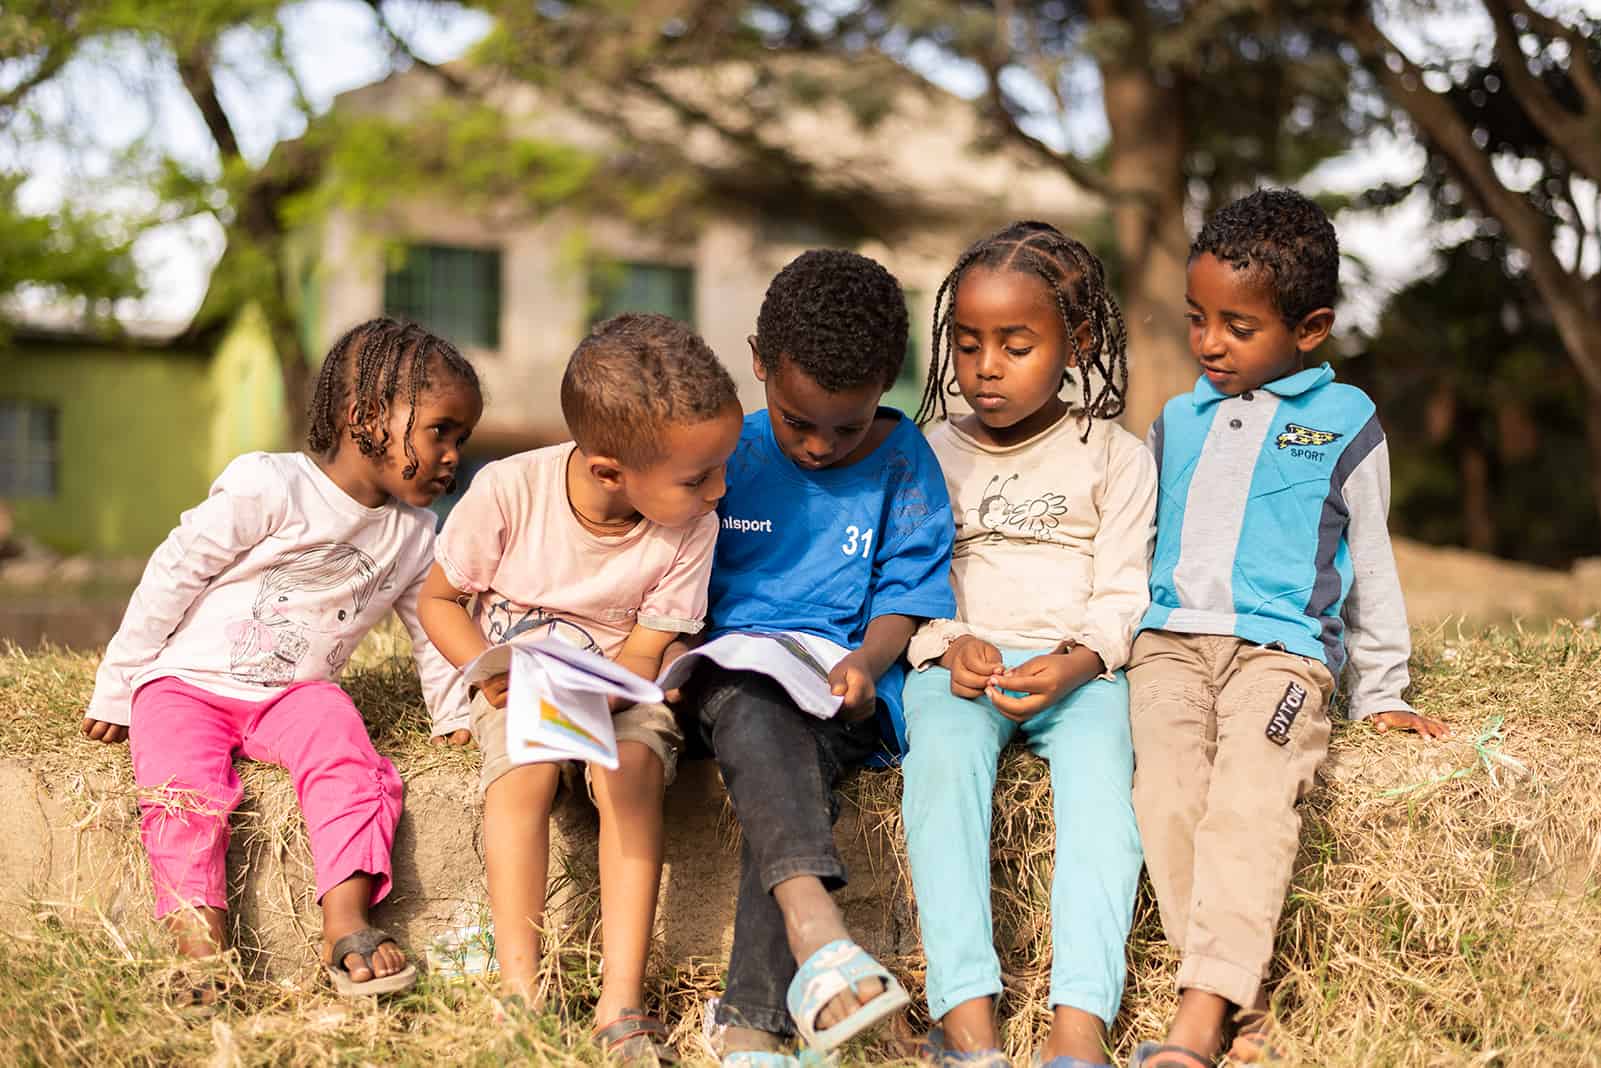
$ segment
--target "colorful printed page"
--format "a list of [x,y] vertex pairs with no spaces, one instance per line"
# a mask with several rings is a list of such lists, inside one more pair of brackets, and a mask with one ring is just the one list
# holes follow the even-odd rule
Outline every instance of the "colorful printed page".
[[848,652],[845,648],[818,636],[796,632],[764,632],[742,631],[725,634],[688,652],[673,662],[658,678],[658,684],[665,690],[677,689],[687,680],[700,659],[707,658],[728,669],[752,671],[766,675],[779,683],[802,710],[819,719],[830,719],[840,710],[842,698],[831,693],[828,674]]
[[598,655],[552,639],[497,647],[485,652],[464,669],[468,683],[479,683],[500,672],[509,672],[507,715],[507,752],[513,763],[554,762],[582,759],[614,770],[618,765],[617,747],[608,698],[616,697],[630,703],[662,701],[661,688]]

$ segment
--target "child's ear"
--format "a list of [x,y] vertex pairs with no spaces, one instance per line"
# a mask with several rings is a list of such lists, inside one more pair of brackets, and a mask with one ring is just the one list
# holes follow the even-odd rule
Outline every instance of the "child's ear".
[[746,338],[751,351],[753,366],[753,371],[758,381],[766,382],[766,370],[757,347],[757,338],[754,334]]
[[1325,307],[1313,310],[1304,316],[1294,330],[1296,346],[1303,353],[1310,353],[1328,339],[1335,321],[1335,312],[1330,308]]
[[592,477],[607,490],[614,491],[620,490],[622,486],[622,465],[615,458],[604,456],[586,456],[587,468]]

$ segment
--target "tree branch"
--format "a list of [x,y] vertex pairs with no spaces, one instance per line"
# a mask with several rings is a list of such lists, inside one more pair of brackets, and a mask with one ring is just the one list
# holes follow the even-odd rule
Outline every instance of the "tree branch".
[[1505,0],[1512,11],[1523,16],[1530,27],[1562,40],[1568,45],[1570,56],[1569,73],[1585,102],[1585,112],[1601,112],[1601,81],[1589,58],[1589,42],[1584,35],[1561,21],[1533,9],[1526,0]]
[[214,140],[224,165],[241,158],[240,144],[232,124],[220,102],[211,69],[213,41],[197,42],[187,51],[176,56],[176,64],[183,84],[200,113],[207,128]]
[[[1064,171],[1074,182],[1106,199],[1130,195],[1125,191],[1116,189],[1108,177],[1070,152],[1058,152],[1028,134],[1021,128],[1017,112],[1001,87],[1000,76],[1004,68],[1016,62],[1006,39],[1011,10],[1009,3],[997,5],[995,31],[993,44],[980,61],[986,76],[985,96],[990,108],[998,120],[1006,140],[1020,147],[1044,162]],[[1049,87],[1055,100],[1060,100],[1054,85]]]
[[[1519,0],[1482,0],[1496,28],[1495,50],[1509,89],[1537,129],[1566,155],[1581,172],[1594,181],[1601,181],[1601,137],[1596,136],[1601,124],[1601,112],[1574,114],[1558,102],[1543,83],[1531,73],[1521,47],[1518,30],[1512,16],[1512,4]],[[1570,43],[1570,70],[1587,69],[1588,60],[1582,41],[1576,48]]]
[[393,26],[383,9],[383,0],[366,0],[366,4],[373,13],[379,28],[395,52],[405,57],[409,63],[434,75],[453,93],[459,95],[471,95],[472,89],[466,81],[454,73],[419,56]]
[[1489,155],[1474,143],[1471,129],[1447,98],[1426,88],[1421,70],[1381,31],[1366,11],[1341,19],[1338,24],[1393,103],[1403,109],[1426,140],[1446,159],[1478,209],[1501,224],[1512,243],[1528,257],[1530,276],[1550,310],[1568,354],[1592,395],[1601,395],[1601,345],[1590,335],[1593,329],[1583,279],[1563,267],[1553,251],[1551,223],[1523,197],[1507,188],[1496,176]]
[[62,69],[75,53],[75,47],[59,45],[53,48],[47,49],[37,69],[26,78],[0,96],[0,119],[5,118],[32,90],[50,79]]

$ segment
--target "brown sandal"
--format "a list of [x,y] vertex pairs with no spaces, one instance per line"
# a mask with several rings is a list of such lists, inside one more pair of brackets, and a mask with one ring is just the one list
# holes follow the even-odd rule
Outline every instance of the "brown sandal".
[[1228,1052],[1229,1061],[1241,1064],[1271,1064],[1281,1060],[1279,1052],[1271,1043],[1272,1028],[1268,1019],[1264,1018],[1248,1025],[1236,1034]]
[[666,1041],[668,1030],[660,1020],[641,1009],[626,1009],[609,1024],[596,1029],[592,1036],[594,1042],[608,1057],[633,1068],[651,1068],[655,1066],[676,1065],[678,1058]]

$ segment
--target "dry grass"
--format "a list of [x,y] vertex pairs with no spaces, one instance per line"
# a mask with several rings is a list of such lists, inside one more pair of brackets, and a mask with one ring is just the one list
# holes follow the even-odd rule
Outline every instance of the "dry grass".
[[[1416,704],[1453,724],[1455,738],[1437,746],[1356,728],[1337,731],[1325,784],[1306,805],[1302,855],[1279,937],[1274,996],[1291,1062],[1333,1066],[1601,1064],[1601,733],[1601,637],[1586,627],[1560,624],[1537,634],[1508,629],[1469,635],[1418,632]],[[173,978],[173,961],[134,924],[85,922],[41,906],[18,933],[0,936],[0,1060],[7,1064],[233,1065],[599,1063],[585,1041],[597,980],[592,900],[581,900],[551,966],[555,1009],[536,1019],[501,1017],[483,984],[426,978],[415,993],[382,1005],[339,1003],[313,978],[285,984],[244,982],[226,1010],[210,1020],[188,1020],[167,1007],[160,993]],[[1009,985],[1002,1007],[1007,1045],[1019,1055],[1037,1046],[1047,1024],[1050,816],[1043,765],[1015,751],[1002,768],[995,843],[997,939]],[[74,730],[92,682],[94,658],[70,653],[0,654],[0,745],[33,761],[43,773],[98,776],[127,785],[125,750],[78,743]],[[410,776],[427,767],[472,772],[471,755],[428,748],[415,683],[397,635],[385,632],[364,649],[348,680],[381,748]],[[1129,950],[1130,979],[1113,1044],[1125,1060],[1137,1040],[1156,1035],[1174,1007],[1174,955],[1162,940],[1151,901],[1142,893]],[[686,1054],[705,1054],[698,1035],[703,1002],[721,982],[715,961],[658,966],[655,997]],[[280,775],[268,769],[245,769],[246,788],[258,799],[244,827],[292,853],[305,845]],[[898,776],[859,777],[849,795],[864,817],[898,833]],[[1523,762],[1529,773],[1481,757],[1474,740],[1499,715],[1505,740],[1485,747]],[[892,1051],[884,1045],[853,1050],[854,1063],[885,1063]],[[922,961],[904,958],[891,964],[920,992]],[[125,860],[141,867],[129,819]]]

